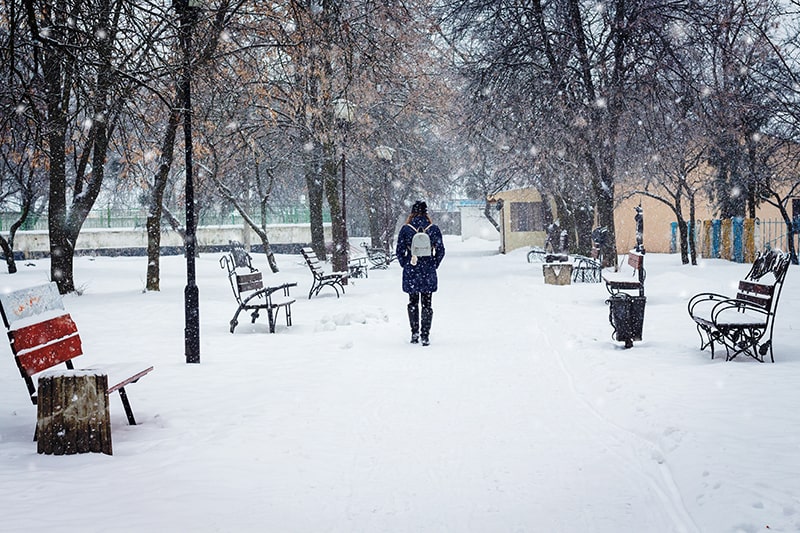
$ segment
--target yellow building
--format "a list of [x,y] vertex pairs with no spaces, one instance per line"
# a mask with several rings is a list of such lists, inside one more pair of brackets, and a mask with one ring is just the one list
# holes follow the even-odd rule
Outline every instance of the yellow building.
[[519,248],[533,246],[544,247],[546,239],[546,228],[548,224],[548,211],[556,218],[556,208],[553,202],[549,202],[548,206],[544,205],[541,194],[533,188],[523,188],[503,191],[489,197],[488,201],[499,211],[500,235],[500,253],[507,253]]
[[[617,203],[614,213],[617,247],[618,253],[623,253],[636,246],[635,207],[641,204],[643,210],[644,220],[643,240],[646,251],[653,253],[668,253],[676,251],[677,241],[673,242],[673,224],[678,222],[671,208],[662,202],[640,194],[634,194],[626,199],[627,192],[624,186],[618,185],[615,190],[616,198],[625,198]],[[705,222],[716,218],[715,207],[703,196],[696,200],[695,224],[699,227]],[[757,210],[758,221],[776,220],[781,218],[779,211],[773,206],[763,203]],[[756,249],[761,249],[767,240],[756,223],[754,239]],[[684,219],[689,217],[688,202],[682,206]],[[703,242],[697,242],[698,250],[702,250]],[[792,210],[790,205],[790,215]]]
[[[647,252],[656,253],[670,253],[676,251],[678,245],[672,224],[678,222],[671,208],[662,202],[644,195],[632,193],[634,189],[628,185],[617,184],[614,195],[618,200],[614,212],[617,252],[624,253],[636,246],[636,207],[642,205],[644,222],[643,243]],[[534,188],[521,188],[500,192],[489,197],[488,201],[497,209],[500,226],[500,253],[507,253],[519,248],[533,246],[544,247],[546,239],[546,228],[551,219],[558,219],[555,203],[550,200],[548,216],[541,194]],[[697,246],[701,256],[703,248],[702,235],[703,221],[709,221],[715,217],[715,206],[702,196],[696,200],[696,223],[698,235]],[[755,249],[761,249],[768,240],[763,229],[756,221],[752,229],[747,229],[750,224],[745,223],[746,231],[754,232],[753,240]],[[780,213],[772,206],[764,204],[758,208],[757,216],[760,221],[780,219]],[[689,216],[688,204],[683,206],[684,218]],[[796,206],[794,216],[800,215],[800,208]],[[800,198],[793,203],[800,206]],[[590,250],[581,252],[588,255]]]

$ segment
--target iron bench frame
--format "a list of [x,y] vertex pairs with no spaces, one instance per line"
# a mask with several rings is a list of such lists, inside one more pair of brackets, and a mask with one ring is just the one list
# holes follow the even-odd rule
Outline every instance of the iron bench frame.
[[[790,262],[790,254],[773,249],[758,254],[745,278],[739,281],[737,295],[732,297],[716,293],[705,292],[694,295],[689,301],[687,307],[689,315],[695,323],[701,342],[700,350],[711,347],[711,357],[714,358],[714,345],[719,342],[726,347],[726,360],[730,361],[742,353],[762,363],[768,352],[771,360],[774,364],[774,358],[772,337],[777,307],[781,291]],[[763,279],[769,274],[773,277],[771,283]]]
[[[602,270],[601,276],[606,286],[607,291],[612,295],[619,293],[621,291],[638,291],[639,296],[644,296],[644,288],[646,273],[644,266],[644,253],[634,249],[629,251],[620,263],[616,270],[610,268]],[[623,271],[626,264],[632,268],[630,275]]]
[[365,242],[360,245],[365,249],[369,262],[373,265],[372,269],[387,269],[391,262],[396,259],[395,255],[382,248],[371,246]]
[[[284,311],[287,327],[292,326],[292,316],[291,305],[296,301],[290,297],[290,289],[298,283],[286,283],[275,286],[264,286],[262,273],[252,265],[252,260],[249,254],[243,249],[232,243],[231,251],[227,254],[220,258],[220,267],[227,270],[229,282],[238,307],[230,322],[230,332],[233,333],[238,324],[238,318],[241,312],[246,311],[251,312],[251,324],[259,318],[261,311],[266,311],[267,315],[270,333],[275,333],[277,320],[281,310]],[[281,290],[283,294],[273,295]]]
[[326,273],[322,267],[321,263],[313,249],[309,247],[302,247],[301,253],[305,261],[313,276],[312,284],[309,293],[308,298],[319,294],[324,287],[330,287],[335,290],[337,298],[340,296],[339,289],[344,295],[344,281],[349,278],[349,272],[332,272]]

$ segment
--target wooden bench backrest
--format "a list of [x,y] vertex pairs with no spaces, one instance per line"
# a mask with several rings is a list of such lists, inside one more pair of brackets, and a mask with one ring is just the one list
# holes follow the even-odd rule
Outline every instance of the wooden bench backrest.
[[11,348],[23,377],[28,378],[37,373],[70,360],[82,354],[81,340],[74,322],[64,308],[62,300],[55,283],[50,283],[45,285],[24,289],[0,295],[0,308],[8,334]]
[[640,270],[643,266],[644,255],[633,251],[632,251],[627,254],[627,261],[630,266],[635,270]]
[[775,287],[776,286],[743,280],[739,282],[738,292],[736,298],[750,303],[767,311],[771,310]]
[[[237,259],[233,251],[232,251],[220,258],[220,264],[221,268],[227,269],[230,284],[235,297],[238,303],[241,304],[243,299],[242,294],[263,289],[263,277],[262,273],[251,265],[249,260],[244,263],[240,263],[241,257]],[[249,254],[244,252],[245,256],[249,259]]]
[[316,276],[324,275],[324,271],[313,249],[309,247],[305,247],[300,250],[307,264],[314,274]]
[[263,289],[263,277],[261,271],[257,271],[249,273],[236,275],[236,281],[239,294],[240,293]]

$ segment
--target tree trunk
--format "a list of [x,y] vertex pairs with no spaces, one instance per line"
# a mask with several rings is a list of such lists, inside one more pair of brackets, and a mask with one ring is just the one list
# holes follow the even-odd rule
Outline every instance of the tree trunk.
[[696,218],[696,208],[694,195],[692,194],[689,199],[689,219],[692,226],[689,232],[689,242],[691,265],[696,266],[697,264],[697,259],[696,230],[694,226]]
[[330,212],[333,248],[331,260],[333,271],[347,271],[347,249],[346,234],[343,226],[341,212],[340,191],[338,175],[338,159],[335,154],[335,148],[331,145],[324,148],[324,155],[323,174],[325,193]]
[[594,217],[594,213],[591,209],[579,206],[575,212],[576,243],[575,248],[576,252],[580,252],[585,250],[587,255],[591,255],[591,250],[593,246],[591,234],[593,227]]
[[160,291],[160,253],[161,231],[161,220],[163,213],[163,199],[171,167],[174,160],[174,146],[181,115],[180,103],[182,99],[182,91],[177,87],[174,104],[169,116],[162,145],[161,162],[157,173],[155,177],[146,220],[147,241],[147,253],[148,257],[146,279],[146,291]]
[[790,255],[790,260],[792,264],[797,265],[798,263],[798,256],[794,244],[794,227],[793,222],[783,204],[780,204],[779,209],[785,224],[786,229],[787,251]]
[[[491,214],[492,206],[487,200],[484,204],[483,214],[485,218],[489,221],[498,232],[498,233],[502,232],[499,224]],[[487,196],[489,195],[484,195]]]
[[603,261],[603,267],[617,267],[617,256],[616,237],[614,219],[614,210],[613,187],[606,181],[593,178],[593,186],[597,203],[597,216],[599,226],[606,227],[608,231],[601,254]]
[[14,257],[14,253],[12,248],[9,243],[10,242],[0,235],[0,247],[4,253],[7,266],[8,273],[13,274],[17,272],[17,269]]
[[67,214],[66,203],[66,139],[67,121],[66,114],[62,106],[62,60],[57,50],[47,46],[44,53],[43,67],[44,79],[48,90],[47,111],[47,141],[49,164],[48,226],[51,262],[50,277],[58,286],[61,294],[74,291],[71,260],[65,260],[67,256],[71,257],[73,251],[64,234]]
[[689,257],[688,253],[689,249],[689,245],[687,241],[688,236],[687,223],[685,220],[679,218],[678,223],[679,237],[679,241],[681,260],[684,265],[689,263]]
[[305,177],[308,194],[309,216],[311,239],[311,245],[320,260],[325,260],[327,256],[326,254],[323,221],[323,184],[317,171],[316,157],[317,151],[315,150],[305,156],[306,158],[304,165],[305,169]]

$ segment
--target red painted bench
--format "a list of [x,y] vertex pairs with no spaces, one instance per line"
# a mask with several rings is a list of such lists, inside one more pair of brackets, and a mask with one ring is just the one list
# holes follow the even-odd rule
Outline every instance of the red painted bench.
[[[65,310],[56,283],[52,283],[0,294],[0,311],[6,327],[11,349],[21,374],[26,383],[32,403],[37,405],[37,393],[34,375],[63,363],[69,369],[74,369],[72,360],[83,353],[81,341],[76,324]],[[128,384],[134,383],[153,370],[153,366],[132,364],[104,365],[93,369],[104,372],[108,378],[108,393],[119,392],[129,424],[135,426],[136,422],[125,389]]]

